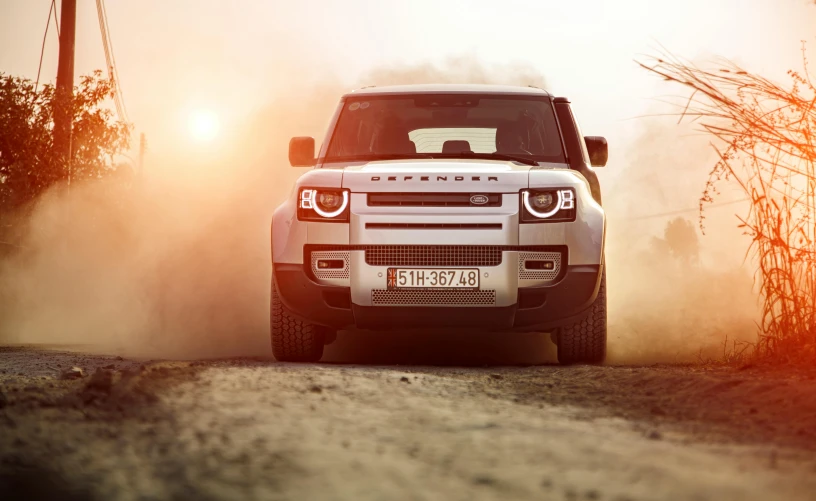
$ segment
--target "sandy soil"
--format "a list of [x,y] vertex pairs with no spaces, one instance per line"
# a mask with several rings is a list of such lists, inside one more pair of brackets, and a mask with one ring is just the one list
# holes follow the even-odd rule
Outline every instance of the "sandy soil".
[[[115,357],[16,347],[0,348],[0,498],[119,499],[437,499],[694,500],[813,499],[816,474],[816,370],[783,370],[763,367],[659,366],[566,367],[539,365],[513,367],[333,364],[295,365],[257,359],[180,362],[129,360]],[[73,366],[83,367],[86,378],[58,380],[60,371]]]

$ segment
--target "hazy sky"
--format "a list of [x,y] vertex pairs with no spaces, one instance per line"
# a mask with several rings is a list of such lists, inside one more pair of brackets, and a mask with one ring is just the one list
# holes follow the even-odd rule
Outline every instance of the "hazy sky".
[[[585,135],[604,135],[610,140],[610,164],[599,172],[610,211],[610,232],[624,236],[613,241],[649,243],[649,235],[661,235],[666,222],[680,209],[695,207],[714,159],[706,137],[689,135],[690,127],[676,127],[672,118],[645,119],[640,116],[671,111],[657,101],[661,96],[689,94],[641,70],[633,60],[645,54],[656,54],[661,45],[677,55],[702,63],[720,55],[773,79],[784,80],[788,69],[801,69],[801,41],[814,45],[816,10],[812,0],[322,0],[107,0],[108,17],[126,105],[136,133],[145,132],[149,143],[148,175],[176,176],[183,183],[208,182],[247,164],[269,174],[260,183],[269,189],[270,204],[285,194],[300,171],[287,166],[285,150],[289,135],[315,133],[315,108],[324,108],[328,120],[341,88],[366,83],[364,76],[378,69],[430,63],[442,66],[449,58],[464,57],[488,66],[522,64],[543,74],[553,94],[570,96]],[[50,0],[0,0],[0,72],[35,78]],[[747,243],[723,245],[741,238],[734,213],[746,208],[728,204],[708,212],[709,237],[705,240],[712,262],[741,262]],[[93,0],[78,0],[77,76],[106,66]],[[221,149],[191,141],[187,119],[196,110],[212,110],[221,120]],[[52,28],[46,46],[42,81],[55,80],[58,41]],[[719,201],[740,200],[745,195],[726,190]],[[694,221],[698,214],[693,210],[681,214]],[[308,92],[322,85],[322,93]],[[198,163],[211,162],[207,170]]]
[[[783,79],[785,69],[800,66],[800,40],[813,41],[816,12],[808,0],[623,0],[615,1],[593,0],[403,0],[283,1],[271,0],[107,0],[107,9],[126,105],[137,132],[145,131],[159,149],[170,144],[176,129],[181,135],[186,112],[201,107],[216,110],[226,125],[250,115],[254,109],[295,87],[323,80],[354,82],[375,67],[442,61],[453,56],[469,56],[489,64],[521,62],[538,69],[546,77],[551,91],[571,97],[586,134],[604,134],[618,141],[626,141],[641,125],[629,119],[654,109],[657,96],[681,93],[639,69],[632,60],[642,53],[653,53],[661,45],[681,56],[696,60],[716,55],[734,59],[750,69]],[[0,72],[35,78],[49,0],[0,0]],[[93,0],[79,0],[76,72],[83,75],[105,64]],[[42,80],[54,81],[56,71],[57,39],[52,29],[47,43]]]

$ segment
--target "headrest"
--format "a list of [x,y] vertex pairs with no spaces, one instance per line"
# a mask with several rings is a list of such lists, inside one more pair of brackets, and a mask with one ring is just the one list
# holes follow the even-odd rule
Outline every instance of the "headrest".
[[472,153],[470,145],[468,141],[464,140],[448,140],[443,143],[442,152],[443,153],[453,154],[458,153]]

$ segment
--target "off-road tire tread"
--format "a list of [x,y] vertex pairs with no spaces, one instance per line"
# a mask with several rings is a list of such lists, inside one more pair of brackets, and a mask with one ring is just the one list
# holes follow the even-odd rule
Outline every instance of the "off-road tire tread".
[[558,335],[557,355],[560,364],[602,364],[606,357],[607,329],[606,274],[604,270],[597,297],[585,316],[574,323],[562,327]]
[[271,291],[270,324],[272,351],[276,360],[291,362],[316,362],[320,360],[323,354],[324,334],[319,326],[306,323],[291,315],[280,299],[273,280]]

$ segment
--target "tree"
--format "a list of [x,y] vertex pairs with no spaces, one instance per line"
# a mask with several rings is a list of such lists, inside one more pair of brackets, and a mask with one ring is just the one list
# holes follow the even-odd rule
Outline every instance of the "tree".
[[667,223],[664,233],[664,238],[672,255],[684,264],[696,264],[699,259],[699,243],[696,231],[692,222],[682,217],[678,217]]
[[0,73],[0,214],[5,214],[29,204],[49,188],[61,182],[78,182],[106,177],[118,170],[113,158],[129,147],[130,125],[115,121],[111,111],[102,106],[106,99],[113,96],[115,82],[103,78],[100,70],[82,78],[75,89],[72,106],[73,114],[73,131],[70,169],[60,161],[53,151],[53,114],[55,90],[52,85],[44,85],[39,90],[31,80]]
[[672,257],[676,263],[686,269],[691,265],[699,265],[699,243],[697,233],[693,223],[687,219],[681,217],[677,217],[666,224],[663,238],[653,237],[651,243],[653,254],[661,263],[665,263],[667,258]]

